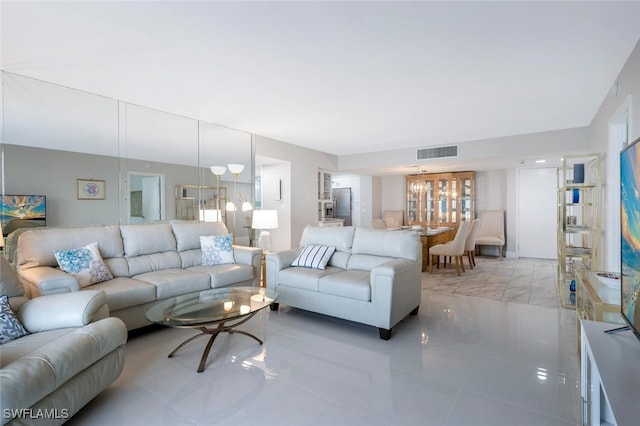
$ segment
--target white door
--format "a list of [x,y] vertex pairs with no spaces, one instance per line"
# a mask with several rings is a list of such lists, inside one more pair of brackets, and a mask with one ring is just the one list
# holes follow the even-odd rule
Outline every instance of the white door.
[[143,221],[148,223],[157,221],[161,219],[160,181],[160,176],[146,176],[142,178],[142,201]]
[[557,259],[557,177],[555,168],[540,168],[538,169],[520,169],[519,174],[518,199],[518,257]]

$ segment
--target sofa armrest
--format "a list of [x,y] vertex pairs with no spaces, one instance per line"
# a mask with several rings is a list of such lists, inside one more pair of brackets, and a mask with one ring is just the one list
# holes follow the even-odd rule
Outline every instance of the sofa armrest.
[[79,291],[81,287],[75,277],[58,269],[48,266],[41,266],[32,268],[22,269],[19,270],[19,276],[22,282],[30,286],[31,291],[34,296],[55,294],[73,292]]
[[253,267],[253,286],[260,286],[262,259],[262,249],[253,247],[234,245],[233,248],[235,262],[241,264],[249,265]]
[[278,283],[278,275],[279,271],[290,267],[291,264],[299,254],[301,250],[301,248],[289,250],[269,253],[266,256],[266,263],[267,285],[268,288],[275,288]]
[[80,327],[109,316],[109,311],[105,293],[101,291],[86,290],[77,292],[37,297],[26,302],[17,313],[18,318],[28,332],[33,333],[62,328]]
[[389,329],[403,318],[410,312],[420,305],[421,297],[421,261],[414,261],[406,259],[397,258],[384,263],[372,269],[370,276],[371,281],[372,301],[375,305],[382,321],[378,326],[383,328]]
[[257,260],[257,264],[260,265],[261,263],[262,250],[260,248],[243,246],[233,245],[233,250],[235,262],[238,263],[248,265],[255,265]]

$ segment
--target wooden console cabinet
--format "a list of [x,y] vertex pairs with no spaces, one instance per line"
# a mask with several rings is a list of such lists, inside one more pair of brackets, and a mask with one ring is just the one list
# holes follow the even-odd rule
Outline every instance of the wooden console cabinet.
[[640,418],[640,405],[637,400],[640,393],[640,369],[636,368],[640,355],[640,343],[629,330],[615,334],[605,334],[605,330],[617,327],[611,324],[583,320],[581,332],[582,336],[581,341],[582,346],[581,357],[581,392],[580,425],[637,425]]

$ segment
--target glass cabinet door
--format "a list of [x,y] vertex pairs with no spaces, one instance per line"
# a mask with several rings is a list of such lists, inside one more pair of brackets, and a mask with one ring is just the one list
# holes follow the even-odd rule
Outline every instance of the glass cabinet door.
[[427,225],[432,224],[435,220],[436,215],[435,206],[435,181],[432,179],[428,179],[424,181],[426,185],[425,198],[425,221]]
[[449,203],[449,178],[439,178],[437,182],[438,188],[438,215],[437,220],[438,224],[441,223],[446,223],[450,222],[449,217],[450,208]]
[[473,200],[472,187],[473,181],[472,183],[473,178],[470,176],[465,176],[460,178],[460,182],[459,186],[460,190],[460,214],[461,220],[467,221],[472,220],[471,213],[473,210],[472,204]]
[[409,225],[418,224],[432,227],[445,226],[457,226],[461,221],[474,219],[474,172],[410,175],[406,177],[407,205],[407,220]]

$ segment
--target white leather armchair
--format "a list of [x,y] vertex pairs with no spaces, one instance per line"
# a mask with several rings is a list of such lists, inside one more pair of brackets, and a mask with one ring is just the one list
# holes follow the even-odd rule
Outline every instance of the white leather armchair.
[[110,318],[105,293],[92,290],[27,299],[14,271],[5,259],[1,257],[0,284],[0,294],[7,294],[12,311],[29,334],[0,345],[0,413],[10,413],[2,416],[2,424],[15,420],[29,424],[36,420],[25,418],[30,414],[45,410],[56,417],[46,424],[62,424],[120,376],[124,363],[124,348],[127,338],[126,326],[119,318]]

